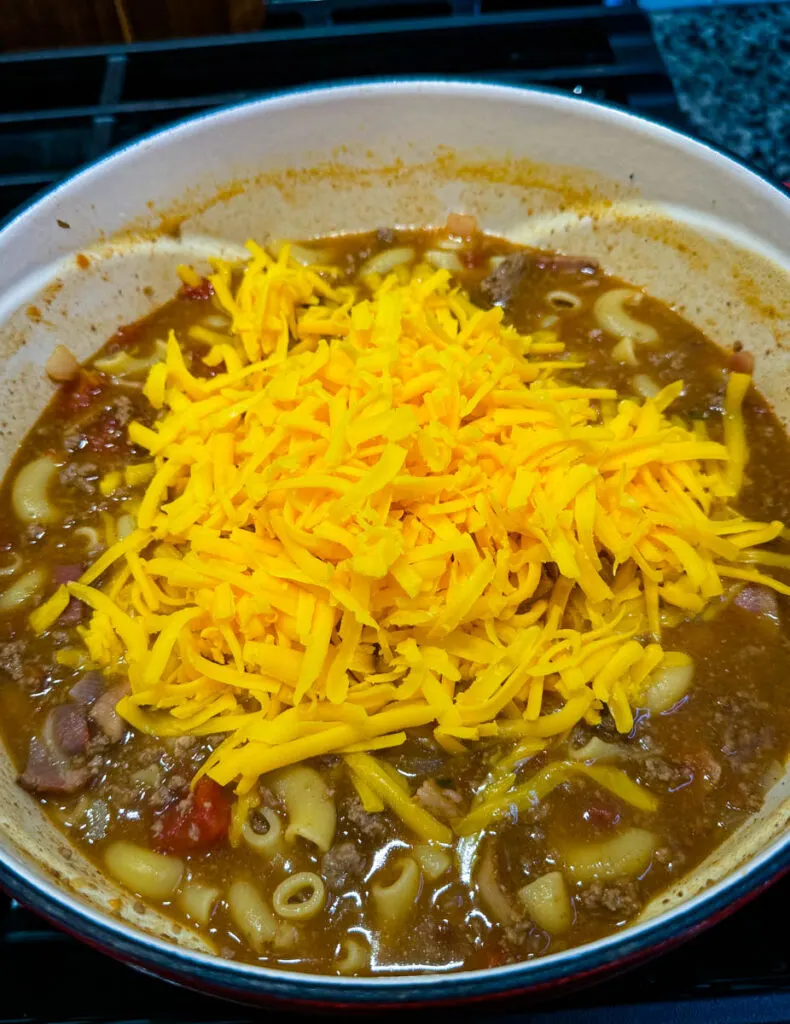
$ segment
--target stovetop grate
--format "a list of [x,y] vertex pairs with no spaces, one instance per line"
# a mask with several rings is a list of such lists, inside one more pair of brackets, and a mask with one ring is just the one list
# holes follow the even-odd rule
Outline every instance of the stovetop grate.
[[[629,2],[609,8],[600,0],[579,0],[572,6],[552,0],[268,0],[267,29],[253,35],[17,54],[0,54],[0,217],[78,168],[142,134],[199,111],[318,82],[417,75],[466,76],[488,81],[551,86],[620,105],[677,125],[683,121],[645,15]],[[780,907],[790,904],[789,879],[728,921],[654,963],[619,978],[553,1002],[531,999],[462,1011],[466,1019],[547,1024],[709,1024],[758,1024],[790,1020],[790,950],[782,939]],[[63,935],[0,894],[0,1024],[98,1021],[215,1024],[261,1019],[259,1014],[170,986],[118,964]]]
[[629,3],[610,8],[598,0],[579,0],[572,5],[550,0],[268,0],[266,29],[255,34],[0,55],[0,217],[48,186],[115,147],[193,113],[305,85],[361,79],[412,76],[465,76],[492,82],[549,86],[608,101],[676,124],[682,119],[646,15]]

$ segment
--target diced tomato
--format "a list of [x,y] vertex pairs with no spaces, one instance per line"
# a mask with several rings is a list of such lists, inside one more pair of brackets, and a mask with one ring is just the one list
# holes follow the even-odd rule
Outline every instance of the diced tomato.
[[75,381],[62,385],[62,392],[67,409],[71,412],[87,408],[93,404],[96,398],[100,394],[107,382],[106,378],[100,372],[81,369]]
[[483,954],[484,967],[487,969],[499,967],[506,963],[508,959],[507,954],[500,948],[496,947],[491,949],[487,949]]
[[583,816],[590,826],[597,832],[606,831],[614,827],[619,821],[621,816],[618,809],[601,799],[591,801]]
[[476,219],[473,215],[467,214],[449,213],[446,223],[446,228],[449,234],[462,239],[472,239],[479,229]]
[[462,264],[466,269],[473,270],[481,266],[484,260],[484,255],[479,249],[467,249],[465,250],[460,250],[458,254]]
[[131,324],[120,326],[111,339],[118,347],[123,348],[133,345],[138,339],[143,326],[144,321],[136,321]]
[[721,765],[706,746],[699,744],[687,750],[683,757],[683,763],[693,772],[693,782],[703,781],[708,787],[716,787],[721,780],[723,769]]
[[752,375],[754,371],[755,361],[754,355],[741,347],[733,352],[728,359],[728,369],[732,372]]
[[214,293],[213,284],[206,278],[202,278],[199,285],[191,286],[183,284],[179,292],[179,297],[190,300],[208,300]]
[[190,797],[166,811],[159,820],[155,841],[161,851],[175,853],[185,853],[213,846],[225,839],[228,833],[231,815],[231,799],[222,787],[209,778],[203,777],[199,781]]
[[109,414],[93,422],[84,430],[88,448],[92,451],[99,452],[115,449],[126,437],[126,431],[121,427],[116,418]]

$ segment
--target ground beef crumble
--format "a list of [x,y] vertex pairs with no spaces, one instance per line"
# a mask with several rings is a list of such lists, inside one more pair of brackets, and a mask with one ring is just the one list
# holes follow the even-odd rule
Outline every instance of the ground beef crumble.
[[58,477],[61,484],[66,487],[73,488],[83,493],[91,495],[96,493],[98,485],[99,470],[97,464],[90,462],[79,463],[75,462],[70,462],[60,470]]
[[581,891],[578,897],[580,903],[589,913],[605,913],[616,914],[623,920],[631,918],[640,910],[642,903],[636,883],[630,879],[607,883],[594,882]]

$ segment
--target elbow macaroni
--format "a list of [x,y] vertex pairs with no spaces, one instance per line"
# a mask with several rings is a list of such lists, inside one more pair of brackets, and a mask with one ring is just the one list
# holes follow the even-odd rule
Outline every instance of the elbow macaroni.
[[41,568],[36,568],[26,573],[14,582],[0,594],[0,610],[9,611],[24,604],[33,598],[43,586],[46,576],[45,571]]
[[272,857],[282,852],[283,840],[282,822],[276,812],[270,808],[258,808],[254,812],[264,818],[269,825],[267,832],[259,833],[252,828],[248,817],[242,827],[241,834],[244,841],[252,850],[263,856]]
[[178,901],[181,908],[187,915],[201,925],[206,926],[208,923],[215,904],[220,895],[220,891],[217,887],[203,885],[191,881],[184,886],[178,896]]
[[314,844],[325,854],[331,846],[334,838],[336,823],[336,811],[333,796],[321,776],[315,769],[303,764],[298,764],[287,768],[277,774],[273,784],[274,790],[286,805],[288,822],[284,837],[288,843],[293,843],[298,836]]
[[57,469],[57,465],[51,457],[45,455],[27,464],[19,471],[12,485],[12,502],[15,513],[24,522],[52,523],[56,518],[56,512],[48,497],[48,491]]
[[657,846],[656,835],[643,829],[633,827],[626,829],[614,838],[594,843],[578,844],[563,850],[563,860],[571,876],[575,879],[584,883],[595,881],[637,876],[648,866]]
[[231,885],[228,895],[228,906],[232,919],[248,943],[257,953],[261,953],[265,945],[269,944],[274,940],[277,929],[276,919],[256,887],[247,881],[237,880]]
[[422,880],[420,869],[416,861],[410,857],[404,857],[397,862],[397,875],[391,884],[374,883],[369,891],[381,925],[386,929],[391,929],[403,923],[413,911],[421,890]]
[[273,908],[278,915],[286,919],[297,920],[309,920],[317,916],[324,907],[326,899],[326,889],[323,880],[315,872],[300,872],[290,876],[278,885],[273,894]]
[[619,338],[631,338],[634,342],[648,344],[656,342],[659,336],[655,328],[648,324],[634,319],[624,307],[624,303],[641,301],[642,294],[634,290],[625,288],[608,290],[595,301],[594,312],[595,318],[602,329]]
[[178,858],[157,853],[127,841],[121,841],[110,844],[105,854],[105,863],[110,874],[130,890],[142,896],[157,900],[163,900],[173,895],[180,882],[184,867],[183,862]]
[[357,938],[349,936],[340,944],[339,950],[343,953],[336,966],[337,973],[347,975],[355,975],[367,970],[370,965],[370,952],[367,946]]

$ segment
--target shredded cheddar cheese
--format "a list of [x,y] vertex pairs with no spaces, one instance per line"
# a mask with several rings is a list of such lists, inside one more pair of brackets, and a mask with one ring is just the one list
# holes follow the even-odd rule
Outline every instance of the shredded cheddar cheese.
[[[479,309],[445,272],[420,265],[356,286],[335,284],[337,272],[296,265],[284,245],[276,260],[250,242],[251,259],[241,274],[219,262],[211,279],[216,298],[232,322],[231,336],[204,337],[206,376],[171,334],[164,359],[149,371],[144,393],[159,416],[153,427],[131,423],[130,439],[150,453],[151,463],[127,470],[123,480],[145,486],[134,531],[109,549],[85,574],[33,613],[34,629],[48,629],[72,594],[94,611],[82,635],[90,662],[128,677],[131,691],[117,709],[134,727],[156,736],[224,735],[199,772],[249,795],[260,775],[315,755],[342,752],[368,807],[389,806],[426,839],[444,841],[450,832],[419,809],[367,752],[402,743],[409,728],[430,726],[448,752],[487,737],[510,738],[532,753],[582,720],[594,723],[607,706],[620,730],[627,731],[653,671],[662,663],[661,618],[667,605],[694,616],[725,592],[724,580],[757,581],[789,594],[789,588],[752,568],[763,560],[758,546],[778,536],[783,524],[751,522],[731,509],[748,465],[741,406],[750,379],[731,374],[721,444],[667,412],[684,387],[679,381],[645,402],[619,398],[613,389],[574,386],[564,380],[562,344],[548,331],[524,337],[504,321],[501,309]],[[463,826],[500,814],[512,764]],[[640,807],[650,801],[603,768],[595,778]],[[551,783],[591,770],[564,763],[551,771]],[[102,489],[118,486],[121,474],[108,474]]]

